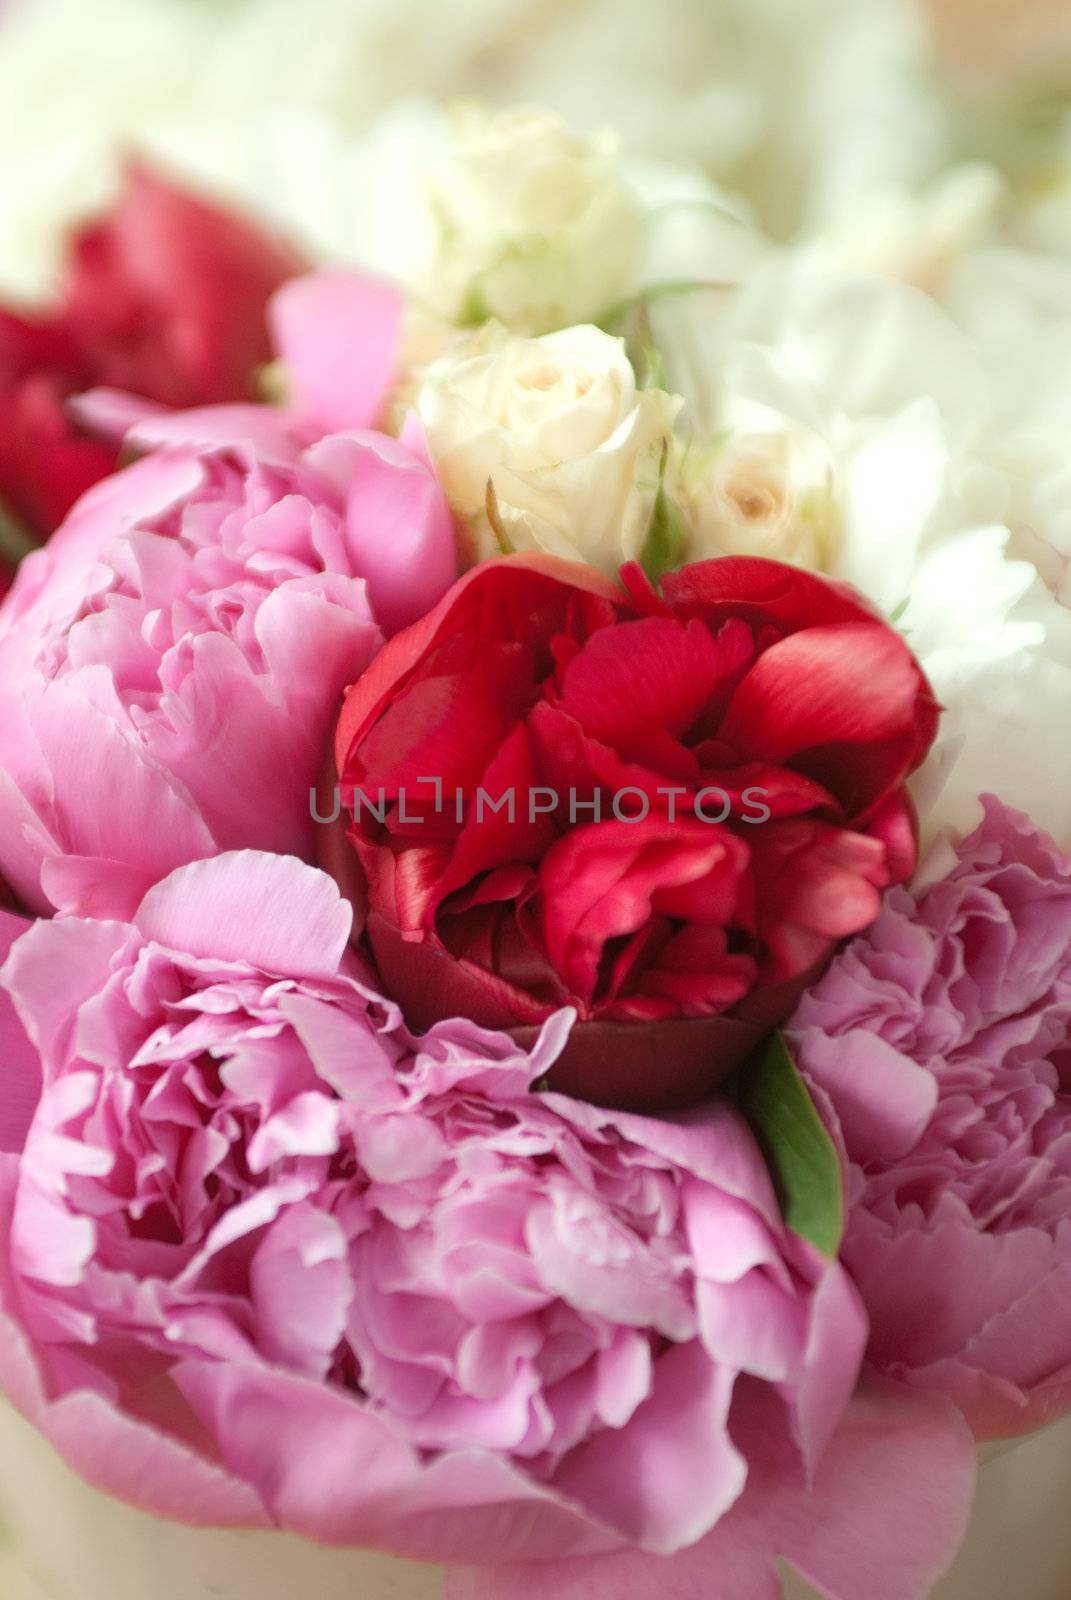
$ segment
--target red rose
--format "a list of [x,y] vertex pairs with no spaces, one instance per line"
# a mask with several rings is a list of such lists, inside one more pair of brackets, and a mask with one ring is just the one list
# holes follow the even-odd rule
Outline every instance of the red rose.
[[99,385],[121,388],[163,404],[184,407],[253,397],[257,368],[272,357],[264,310],[276,287],[305,268],[300,256],[250,223],[179,190],[138,164],[131,166],[121,198],[105,218],[82,229],[73,238],[59,307],[45,316],[28,316],[0,310],[0,499],[37,537],[47,538],[82,492],[117,466],[116,449],[85,436],[67,417],[64,403],[71,394]]
[[734,558],[704,562],[665,577],[660,597],[635,568],[623,571],[628,594],[588,569],[546,557],[512,557],[474,568],[423,621],[393,639],[346,697],[334,748],[351,857],[340,857],[337,832],[323,859],[367,910],[366,933],[387,986],[417,1028],[462,1013],[490,1027],[532,1029],[562,1005],[574,1005],[580,1020],[552,1082],[591,1099],[656,1109],[702,1097],[778,1021],[838,942],[874,920],[881,890],[911,873],[916,851],[914,821],[903,783],[932,743],[939,712],[921,670],[902,638],[851,590],[775,562]]

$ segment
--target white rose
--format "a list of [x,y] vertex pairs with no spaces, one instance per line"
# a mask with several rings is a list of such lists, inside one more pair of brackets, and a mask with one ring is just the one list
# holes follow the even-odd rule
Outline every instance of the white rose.
[[581,136],[547,113],[531,110],[492,112],[464,106],[456,111],[454,146],[431,172],[427,193],[432,238],[418,287],[430,309],[469,326],[494,317],[520,332],[539,333],[596,317],[629,294],[644,246],[644,215],[639,201],[618,170],[616,141],[611,135]]
[[469,524],[474,559],[485,559],[510,549],[539,549],[616,574],[622,562],[641,555],[658,495],[661,460],[682,402],[659,389],[640,390],[622,342],[589,325],[527,340],[492,325],[430,367],[417,407],[451,505]]
[[688,448],[680,469],[687,531],[687,560],[700,560],[723,555],[752,555],[828,572],[836,561],[839,538],[839,514],[834,490],[831,458],[819,440],[781,429],[775,431],[730,433],[721,444],[707,449]]
[[[528,110],[493,113],[470,106],[448,112],[435,103],[410,98],[377,119],[366,139],[335,153],[310,149],[303,138],[303,157],[318,183],[298,182],[297,189],[320,191],[314,226],[305,227],[333,253],[400,281],[426,314],[469,328],[492,319],[529,336],[592,320],[603,322],[608,312],[630,306],[638,296],[690,281],[736,284],[770,248],[742,207],[699,171],[636,158],[619,161],[614,137],[575,134],[550,113]],[[324,170],[338,179],[327,193]]]

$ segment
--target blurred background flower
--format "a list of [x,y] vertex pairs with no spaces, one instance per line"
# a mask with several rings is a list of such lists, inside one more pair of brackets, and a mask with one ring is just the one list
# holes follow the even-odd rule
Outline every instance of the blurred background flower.
[[116,187],[119,151],[133,143],[240,199],[268,204],[310,244],[344,249],[360,231],[361,138],[380,115],[407,101],[478,96],[499,104],[536,102],[562,114],[582,132],[613,124],[630,150],[699,169],[749,199],[766,229],[783,238],[856,224],[873,235],[878,219],[925,197],[928,183],[956,160],[983,157],[1035,186],[1063,165],[1060,134],[1071,100],[1071,21],[1061,0],[866,0],[669,0],[657,8],[623,0],[456,0],[447,13],[425,0],[308,0],[299,19],[284,0],[101,0],[8,0],[0,69],[0,282],[36,291],[54,268],[62,224],[101,205]]

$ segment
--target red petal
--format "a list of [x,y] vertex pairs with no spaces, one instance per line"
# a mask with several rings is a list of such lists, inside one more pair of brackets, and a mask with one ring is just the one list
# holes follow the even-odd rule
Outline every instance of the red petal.
[[306,269],[302,255],[265,229],[170,183],[139,161],[129,164],[124,190],[110,213],[75,236],[67,293],[67,314],[81,350],[94,365],[96,383],[125,388],[165,404],[188,406],[255,397],[256,370],[273,355],[265,310],[275,288]]
[[917,663],[899,636],[883,624],[867,622],[813,628],[792,635],[765,652],[741,682],[721,729],[721,741],[734,747],[743,758],[797,766],[837,795],[848,817],[858,816],[902,781],[918,758],[921,725],[928,725],[927,707],[933,701]]
[[891,881],[882,841],[812,821],[794,820],[757,827],[752,859],[758,933],[769,954],[764,980],[776,983],[788,981],[831,954],[837,942],[867,927],[880,913],[880,893]]
[[[593,570],[545,555],[507,557],[477,566],[459,580],[427,616],[394,636],[348,693],[336,733],[336,760],[344,773],[351,749],[366,729],[396,697],[400,686],[438,642],[458,633],[486,641],[500,640],[545,647],[556,632],[568,632],[573,611],[588,625],[580,634],[616,620],[620,595],[611,583]],[[547,648],[547,670],[554,664]]]
[[576,829],[564,836],[545,856],[539,868],[542,925],[548,953],[568,989],[588,1005],[594,1004],[605,947],[610,941],[640,932],[654,915],[701,912],[703,920],[721,925],[731,922],[747,860],[747,847],[726,830],[685,818],[675,824],[653,816],[638,824],[611,822]]
[[[708,1100],[762,1041],[766,1029],[724,1014],[698,1018],[678,1018],[638,1023],[592,1020],[575,1023],[564,1050],[549,1073],[549,1084],[553,1090],[600,1105],[659,1115]],[[534,1044],[539,1031],[531,1026],[509,1029],[515,1040],[527,1049]],[[784,1013],[790,1015],[794,1002],[789,1002]]]
[[660,769],[679,770],[679,742],[705,710],[726,673],[722,650],[706,628],[697,622],[684,626],[670,618],[647,618],[596,632],[562,674],[560,704],[591,736],[613,746],[623,757]]
[[793,633],[801,629],[838,623],[880,620],[876,609],[852,588],[789,565],[761,558],[744,556],[718,558],[689,565],[664,577],[662,590],[675,615],[700,617],[715,625],[727,615],[741,616],[760,625],[774,625],[783,633]]

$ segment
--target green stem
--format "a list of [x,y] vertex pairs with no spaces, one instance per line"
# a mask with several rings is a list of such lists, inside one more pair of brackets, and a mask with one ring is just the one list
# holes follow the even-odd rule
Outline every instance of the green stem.
[[37,548],[37,543],[9,511],[2,501],[0,501],[0,562],[16,568],[23,558]]

